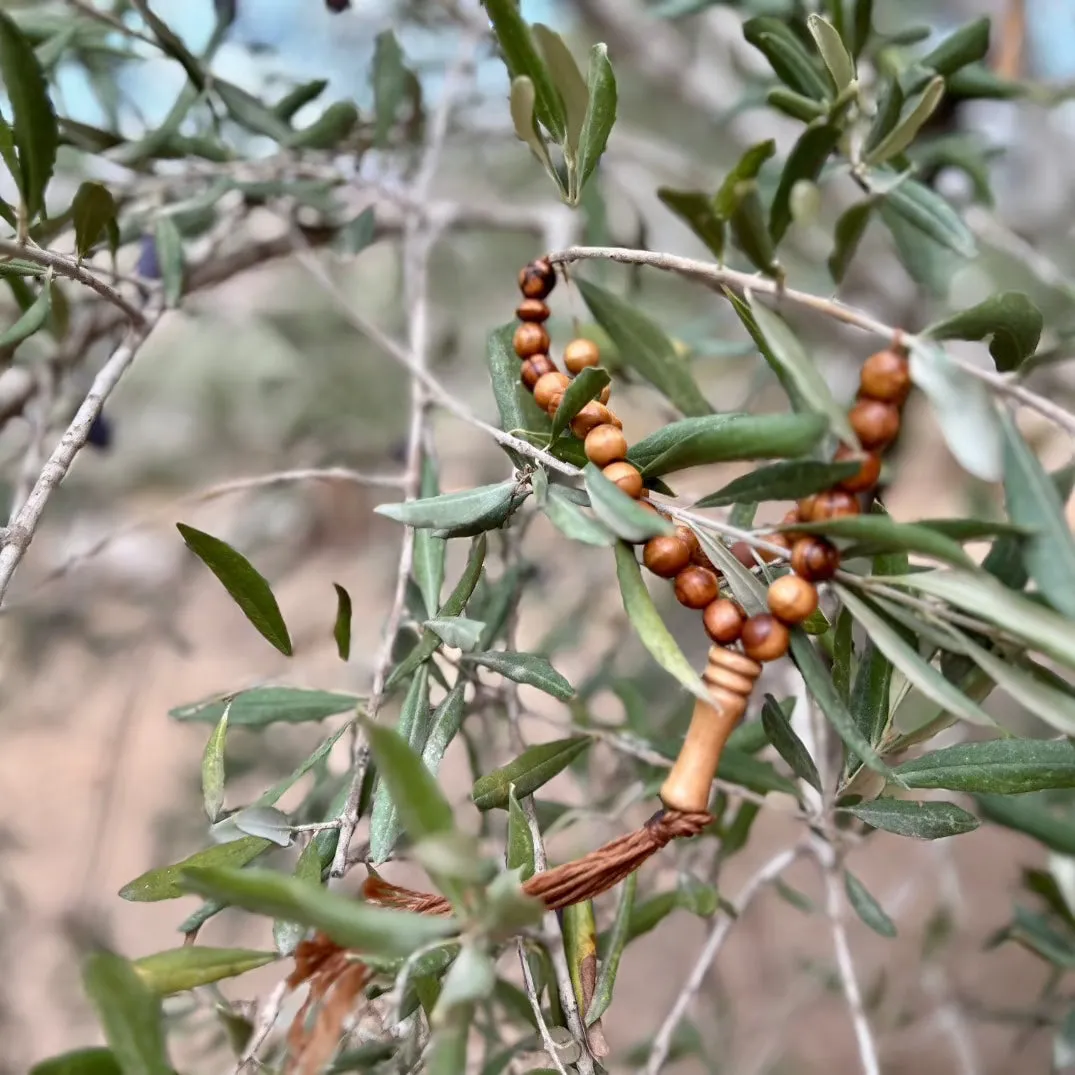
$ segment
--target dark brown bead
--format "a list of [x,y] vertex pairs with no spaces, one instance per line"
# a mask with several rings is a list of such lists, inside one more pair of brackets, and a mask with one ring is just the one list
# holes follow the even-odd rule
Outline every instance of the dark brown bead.
[[533,391],[538,380],[546,374],[556,372],[555,366],[547,355],[535,355],[523,362],[521,369],[521,379],[527,389]]
[[715,573],[704,567],[692,564],[679,572],[675,577],[675,596],[680,603],[689,608],[702,610],[719,596],[719,582]]
[[570,427],[573,434],[581,439],[585,437],[593,429],[601,425],[609,424],[612,416],[606,407],[596,401],[590,401],[582,408],[571,422]]
[[549,333],[542,325],[532,322],[523,322],[517,326],[513,336],[513,346],[516,353],[520,358],[528,358],[536,354],[548,352],[550,343]]
[[898,407],[894,404],[874,399],[862,398],[855,403],[848,415],[850,423],[864,449],[868,451],[880,451],[889,445],[898,435],[900,427],[900,412]]
[[555,272],[550,263],[542,258],[528,264],[520,271],[518,282],[521,291],[525,298],[544,300],[553,289],[556,282]]
[[[785,533],[780,532],[765,536],[765,541],[770,544],[778,546],[788,552],[790,552],[791,546],[791,538]],[[783,559],[779,554],[768,549],[761,548],[758,551],[761,558],[765,563],[770,563],[776,560]]]
[[739,639],[744,621],[744,616],[740,607],[732,600],[725,598],[718,598],[705,607],[703,614],[703,626],[710,639],[721,645],[730,645]]
[[570,378],[565,374],[555,370],[542,376],[534,387],[534,399],[543,410],[548,410],[551,401],[557,393],[561,396],[570,382]]
[[690,564],[690,549],[686,542],[674,536],[658,536],[647,541],[643,549],[643,562],[651,572],[663,578],[673,578]]
[[747,541],[737,541],[731,546],[730,551],[743,566],[749,569],[755,569],[758,565],[758,561],[754,554],[753,548]]
[[799,624],[810,617],[817,608],[819,599],[817,589],[813,583],[795,574],[787,574],[773,581],[768,588],[767,600],[770,611],[782,622],[789,625]]
[[874,453],[866,453],[858,452],[845,445],[841,445],[834,458],[834,462],[861,461],[861,466],[858,472],[839,482],[839,488],[852,493],[860,493],[869,491],[875,487],[880,476],[881,468],[881,461],[880,456]]
[[691,562],[695,562],[695,557],[701,554],[701,548],[697,536],[691,528],[683,524],[676,524],[675,529],[675,536],[686,542],[690,550],[690,554]]
[[794,571],[805,580],[812,582],[827,580],[834,576],[840,565],[840,553],[832,543],[823,537],[808,534],[796,541],[792,549],[791,565]]
[[640,498],[643,488],[643,479],[638,469],[626,461],[618,461],[610,464],[603,468],[602,474],[615,484],[625,493],[636,500]]
[[744,623],[741,634],[741,640],[744,652],[751,659],[761,662],[768,662],[778,659],[786,654],[790,643],[790,637],[787,627],[772,615],[767,613],[752,616]]
[[584,448],[587,459],[599,467],[625,459],[628,448],[626,439],[621,431],[611,424],[601,424],[590,430],[585,437]]
[[912,387],[908,357],[900,351],[889,349],[874,354],[864,363],[860,376],[861,395],[868,398],[899,405],[905,401]]
[[[783,526],[793,525],[802,521],[797,508],[795,508],[786,513],[782,521]],[[794,542],[799,535],[794,531],[783,531],[784,535],[790,542]]]
[[516,310],[516,317],[522,322],[543,323],[548,319],[551,311],[546,303],[539,299],[524,298]]
[[564,365],[572,374],[578,374],[585,368],[597,366],[600,361],[600,351],[596,343],[588,339],[580,337],[572,340],[566,346],[563,353]]
[[807,498],[799,502],[799,515],[803,522],[815,522],[860,514],[860,506],[855,496],[841,489],[832,489]]

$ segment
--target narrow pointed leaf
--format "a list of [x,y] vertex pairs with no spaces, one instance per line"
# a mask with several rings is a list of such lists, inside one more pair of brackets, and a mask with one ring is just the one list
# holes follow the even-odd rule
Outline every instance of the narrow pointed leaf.
[[202,761],[202,784],[204,805],[210,822],[216,821],[224,802],[225,788],[225,779],[224,756],[229,713],[227,707],[206,744]]
[[0,360],[9,360],[19,345],[45,327],[52,311],[53,289],[52,283],[46,279],[34,301],[9,328],[0,334]]
[[1042,313],[1025,293],[1013,291],[997,293],[980,303],[933,324],[926,330],[926,334],[936,339],[989,340],[990,352],[999,370],[1006,372],[1017,370],[1035,351],[1039,342],[1043,325]]
[[589,97],[586,82],[574,58],[560,34],[541,23],[531,25],[531,34],[549,72],[550,77],[563,102],[566,132],[564,142],[564,151],[577,160],[579,156],[580,138],[586,116]]
[[458,732],[465,715],[465,686],[458,683],[445,697],[432,716],[429,734],[422,752],[422,760],[428,770],[435,776],[445,753],[448,747]]
[[593,743],[589,736],[576,736],[531,747],[509,763],[479,778],[472,788],[472,799],[479,809],[484,810],[507,807],[509,791],[514,785],[514,794],[520,798],[526,797],[541,787],[569,765]]
[[972,831],[980,826],[978,819],[961,808],[949,802],[935,801],[923,802],[890,798],[882,798],[843,808],[872,827],[903,836],[928,840],[943,838]]
[[30,1069],[29,1075],[125,1075],[115,1054],[111,1049],[101,1047],[73,1050],[41,1061]]
[[603,524],[585,513],[576,505],[557,487],[553,487],[546,502],[541,509],[551,522],[568,538],[592,545],[606,547],[612,546],[616,541],[615,535]]
[[844,517],[797,525],[796,530],[804,533],[823,534],[829,537],[846,540],[852,543],[847,556],[869,556],[896,551],[922,554],[961,567],[974,569],[975,563],[956,541],[931,528],[910,523],[898,523],[886,515],[872,514]]
[[519,803],[514,787],[509,787],[507,796],[508,824],[506,854],[506,865],[509,870],[519,870],[520,881],[524,881],[533,875],[535,866],[535,845],[528,821]]
[[833,124],[823,124],[816,126],[809,126],[799,138],[786,160],[770,210],[769,229],[774,244],[780,242],[792,220],[791,205],[792,190],[797,182],[805,180],[812,182],[817,180],[825,163],[835,148],[841,136],[841,129]]
[[79,186],[72,203],[72,218],[74,226],[76,250],[80,258],[87,256],[102,236],[107,237],[113,255],[119,244],[119,234],[117,222],[117,206],[113,195],[101,182],[85,181]]
[[617,106],[617,85],[605,44],[595,44],[590,52],[588,76],[588,103],[579,140],[577,189],[580,193],[596,168],[605,149],[616,118]]
[[[322,845],[320,838],[334,838],[338,841],[338,833],[327,832],[319,834],[309,841],[302,851],[296,864],[293,876],[298,880],[316,887],[321,885],[324,866],[331,861],[335,851],[336,843]],[[306,933],[306,928],[302,924],[278,918],[273,924],[273,937],[279,956],[292,955]],[[333,813],[342,812],[343,806]]]
[[834,249],[828,260],[828,266],[833,279],[837,284],[841,283],[864,235],[870,221],[874,206],[872,202],[868,200],[857,203],[843,212],[837,221],[834,233]]
[[642,508],[639,503],[621,490],[590,462],[584,470],[584,479],[591,506],[598,520],[610,531],[623,540],[637,543],[656,536],[673,534],[674,528],[667,519]]
[[567,701],[574,697],[575,690],[564,677],[554,669],[547,659],[537,654],[495,651],[467,655],[466,659],[487,668],[517,683],[532,686],[562,701]]
[[688,191],[662,187],[657,190],[658,199],[672,212],[683,221],[714,255],[718,261],[723,261],[725,233],[725,222],[716,214],[712,198],[700,191]]
[[480,486],[473,489],[394,504],[383,504],[374,509],[377,513],[409,526],[452,529],[474,524],[504,512],[511,503],[518,484],[509,480],[492,485]]
[[859,468],[858,462],[832,463],[804,459],[782,461],[758,468],[730,482],[718,491],[695,502],[694,507],[722,507],[741,502],[757,503],[776,500],[797,499],[828,489],[856,473]]
[[1051,789],[1075,787],[1075,745],[1069,739],[1043,740],[1009,738],[982,742],[964,743],[934,751],[897,766],[895,770],[909,787],[954,790],[974,793],[1017,794]]
[[[423,529],[417,529],[414,535],[413,564],[413,573],[422,595],[427,614],[434,617],[440,606],[440,596],[444,581],[446,542]],[[419,494],[421,498],[432,498],[440,493],[436,464],[432,458],[423,456]]]
[[891,938],[897,935],[896,925],[860,880],[849,871],[845,870],[844,875],[846,895],[851,905],[864,923],[881,936]]
[[119,893],[121,898],[134,902],[151,902],[179,898],[184,894],[179,884],[180,875],[188,868],[201,867],[241,867],[252,861],[266,851],[271,845],[271,841],[250,836],[227,843],[218,845],[199,852],[173,865],[148,871],[123,887]]
[[384,145],[395,122],[396,116],[405,97],[407,72],[404,64],[402,51],[392,30],[387,28],[376,35],[371,76],[376,121],[373,135],[375,144]]
[[585,404],[597,398],[605,387],[609,384],[611,379],[607,371],[598,367],[590,367],[583,370],[571,381],[564,393],[560,404],[552,420],[551,437],[553,441],[563,432]]
[[186,271],[182,237],[174,218],[169,215],[162,215],[157,218],[154,228],[154,243],[166,305],[170,308],[178,307],[184,290]]
[[347,590],[338,583],[333,584],[337,597],[337,611],[334,626],[333,635],[336,645],[338,654],[341,660],[347,661],[350,655],[352,624],[352,600]]
[[280,958],[277,953],[242,949],[214,948],[199,946],[185,946],[143,957],[133,962],[134,969],[151,992],[161,996],[173,994],[243,974],[276,961]]
[[965,25],[945,39],[933,50],[919,61],[922,67],[931,69],[944,76],[948,76],[968,65],[983,59],[988,54],[990,35],[990,20],[983,17]]
[[876,187],[877,193],[883,193],[885,205],[913,227],[937,243],[964,258],[973,258],[978,250],[973,234],[948,202],[929,188],[914,179],[904,179],[886,190]]
[[538,128],[535,119],[535,105],[536,93],[533,82],[526,75],[512,78],[509,103],[514,130],[517,138],[529,146],[533,154],[543,166],[548,174],[555,182],[563,197],[568,197],[561,174],[553,165],[544,136]]
[[821,16],[815,14],[808,17],[807,26],[832,77],[837,91],[841,91],[856,78],[854,62],[835,27]]
[[1025,833],[1050,850],[1068,857],[1075,857],[1075,828],[1068,817],[1054,812],[1036,798],[1016,798],[1005,795],[978,795],[975,800],[984,819],[1008,828]]
[[586,1022],[590,1027],[605,1014],[612,1001],[615,983],[621,959],[629,939],[629,934],[637,887],[638,874],[635,870],[623,883],[621,894],[612,928],[601,956],[600,970],[590,1007],[586,1015]]
[[530,435],[548,437],[551,426],[549,416],[539,408],[521,382],[519,372],[520,361],[514,352],[512,341],[515,324],[508,324],[500,327],[490,334],[487,341],[487,360],[493,391],[501,421],[501,429],[516,436]]
[[938,107],[945,92],[944,79],[938,76],[929,82],[919,98],[912,107],[888,133],[871,149],[863,156],[868,165],[879,165],[904,152],[912,143]]
[[806,781],[820,793],[822,789],[819,773],[814,762],[805,746],[796,734],[780,706],[772,695],[766,695],[762,711],[762,722],[770,742],[797,777]]
[[353,695],[285,687],[264,687],[245,691],[229,699],[216,699],[175,708],[168,715],[181,722],[217,723],[225,710],[229,710],[229,726],[259,728],[274,723],[300,723],[320,721],[332,716],[355,711],[362,700]]

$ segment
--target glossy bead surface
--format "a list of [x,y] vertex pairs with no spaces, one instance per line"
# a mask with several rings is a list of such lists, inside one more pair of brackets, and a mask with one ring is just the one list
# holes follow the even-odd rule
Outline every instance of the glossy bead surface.
[[755,557],[753,548],[747,541],[737,541],[730,546],[730,551],[741,564],[748,569],[755,569],[758,565],[758,561]]
[[874,399],[862,398],[857,401],[849,412],[848,417],[851,425],[864,449],[868,451],[880,451],[889,445],[898,435],[900,427],[900,413],[898,407],[894,404]]
[[571,422],[570,427],[573,434],[581,439],[585,437],[593,429],[601,425],[609,424],[612,416],[605,406],[594,400],[589,402],[582,408]]
[[546,374],[556,372],[555,366],[547,355],[535,355],[523,362],[521,369],[521,380],[528,390],[533,391],[539,379]]
[[550,342],[548,331],[542,325],[532,322],[523,322],[516,327],[513,337],[513,346],[516,353],[519,357],[524,359],[540,353],[548,353]]
[[806,498],[799,502],[799,515],[803,522],[816,522],[860,514],[860,506],[855,496],[845,490],[834,489]]
[[603,404],[607,404],[611,394],[611,385],[606,385],[601,391],[600,395],[598,397],[599,402]]
[[561,397],[571,379],[565,374],[559,371],[554,371],[542,376],[534,386],[534,399],[542,409],[548,410],[550,402],[558,393]]
[[818,607],[818,593],[814,584],[795,574],[788,574],[773,581],[768,588],[767,595],[768,606],[773,615],[783,623],[791,625],[798,624],[809,618]]
[[581,337],[571,340],[564,349],[563,356],[565,367],[573,374],[577,374],[586,368],[599,365],[600,359],[600,352],[597,344],[590,340]]
[[863,365],[860,376],[861,393],[864,397],[900,405],[906,400],[912,386],[908,359],[906,355],[898,351],[890,349],[872,354]]
[[584,449],[587,459],[599,467],[625,459],[628,448],[626,439],[621,431],[614,426],[608,423],[595,426],[585,436]]
[[643,479],[638,469],[626,461],[618,461],[604,467],[602,472],[604,476],[615,484],[630,497],[637,499],[641,496],[643,485]]
[[719,595],[719,584],[716,574],[707,568],[692,564],[679,572],[675,577],[675,595],[678,601],[686,607],[701,610],[714,601]]
[[[779,532],[772,534],[766,535],[764,540],[769,544],[778,546],[786,552],[790,552],[791,546],[791,538],[785,533]],[[785,558],[776,552],[766,548],[762,548],[758,550],[761,559],[766,563],[771,563]]]
[[690,549],[684,541],[674,536],[658,536],[647,541],[643,549],[643,561],[648,570],[661,578],[673,578],[690,564]]
[[549,317],[551,311],[547,304],[539,299],[525,297],[516,309],[516,317],[522,322],[544,323]]
[[881,471],[881,457],[874,453],[866,453],[858,452],[842,444],[835,454],[834,461],[838,462],[861,461],[860,471],[839,482],[839,488],[852,493],[861,493],[873,489],[877,484]]
[[752,659],[761,662],[773,661],[785,655],[789,647],[790,637],[787,627],[772,615],[767,613],[751,616],[743,626],[740,639],[745,654]]
[[687,544],[690,550],[690,558],[692,563],[701,552],[700,544],[698,540],[697,536],[691,528],[683,524],[675,524],[675,536],[679,538]]
[[840,566],[840,553],[832,543],[823,537],[808,534],[795,542],[792,549],[791,565],[795,573],[810,582],[824,581],[833,577]]
[[538,259],[528,264],[520,271],[518,281],[520,290],[525,298],[537,299],[544,300],[554,288],[556,281],[555,271],[549,262],[543,259]]
[[730,645],[739,639],[745,619],[741,609],[734,601],[726,598],[718,598],[705,607],[703,614],[703,626],[710,639],[720,645]]

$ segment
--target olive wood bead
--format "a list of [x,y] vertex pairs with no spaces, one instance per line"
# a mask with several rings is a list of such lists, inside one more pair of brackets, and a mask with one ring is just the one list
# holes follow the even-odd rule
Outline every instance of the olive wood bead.
[[520,290],[525,298],[544,300],[555,287],[556,281],[555,272],[551,264],[545,259],[538,259],[528,264],[520,271],[518,281]]
[[598,397],[599,402],[603,404],[607,404],[611,394],[611,385],[606,385],[601,391]]
[[600,361],[600,351],[596,343],[588,339],[580,337],[572,340],[566,345],[563,353],[564,365],[572,374],[578,374],[585,368],[597,366]]
[[550,402],[556,393],[561,396],[570,382],[570,378],[565,374],[559,371],[554,371],[542,376],[534,386],[534,400],[543,410],[548,410]]
[[898,435],[900,427],[900,410],[895,404],[875,399],[860,398],[851,409],[848,415],[849,421],[863,448],[869,451],[880,451],[889,445]]
[[675,577],[675,595],[678,601],[686,607],[701,610],[714,601],[719,595],[719,580],[712,570],[692,563],[679,572]]
[[619,461],[610,464],[603,468],[602,472],[604,476],[615,484],[625,493],[636,500],[640,498],[643,488],[643,479],[638,469],[626,461]]
[[742,627],[741,640],[744,653],[753,660],[764,662],[776,660],[785,655],[789,647],[790,637],[787,627],[771,614],[765,613],[751,616]]
[[836,546],[826,539],[815,535],[808,535],[801,538],[793,544],[791,561],[792,567],[796,574],[810,582],[823,581],[833,577],[840,566],[840,554]]
[[770,610],[783,624],[792,625],[801,623],[812,615],[818,606],[818,592],[813,583],[795,574],[787,574],[773,581],[767,589],[767,602]]
[[727,598],[719,598],[706,606],[703,612],[703,626],[711,641],[721,645],[730,645],[739,639],[745,618],[741,609],[735,602]]
[[696,535],[691,528],[683,524],[675,524],[675,536],[686,542],[691,552],[691,561],[694,562],[694,558],[701,553],[700,544]]
[[521,321],[526,322],[543,323],[549,318],[551,311],[547,304],[539,299],[525,297],[516,309],[516,317]]
[[690,549],[686,542],[675,536],[657,536],[647,541],[643,549],[643,561],[648,570],[662,578],[674,578],[690,564]]
[[753,569],[758,566],[758,562],[754,555],[753,547],[747,541],[737,541],[730,546],[730,551],[743,566],[749,569]]
[[864,453],[858,452],[846,445],[841,445],[834,457],[835,462],[857,461],[862,463],[858,472],[842,480],[838,484],[839,488],[855,494],[869,491],[877,485],[881,470],[881,457],[875,453]]
[[550,340],[547,330],[540,324],[533,322],[522,322],[515,330],[513,337],[513,347],[518,357],[524,359],[540,353],[548,353]]
[[585,435],[584,448],[587,459],[599,468],[624,459],[627,453],[628,445],[624,434],[612,424],[605,423],[595,426]]
[[909,362],[906,354],[893,349],[889,349],[872,354],[863,365],[860,375],[861,394],[868,398],[899,405],[905,401],[912,387]]
[[[766,535],[765,540],[770,544],[778,546],[788,552],[790,552],[791,546],[791,537],[787,534],[780,532],[772,534]],[[783,558],[777,553],[769,549],[761,548],[758,551],[761,558],[766,564]]]
[[582,407],[570,424],[571,432],[582,440],[593,429],[601,425],[610,424],[612,416],[606,407],[593,399]]
[[528,390],[533,391],[539,379],[546,374],[556,372],[556,367],[547,355],[535,355],[525,361],[521,368],[521,379],[524,385]]
[[806,498],[799,502],[799,516],[805,522],[815,522],[860,514],[860,504],[854,495],[842,489],[833,489]]

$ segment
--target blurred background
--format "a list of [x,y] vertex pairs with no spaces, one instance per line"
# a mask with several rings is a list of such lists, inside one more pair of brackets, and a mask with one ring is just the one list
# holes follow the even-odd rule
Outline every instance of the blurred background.
[[[194,293],[164,319],[107,409],[107,442],[83,454],[51,507],[0,616],[0,782],[5,804],[0,828],[0,1070],[16,1072],[39,1058],[96,1038],[79,988],[77,954],[88,930],[133,956],[173,945],[188,902],[126,905],[115,894],[132,877],[204,846],[198,769],[207,727],[169,719],[170,710],[211,694],[265,681],[365,693],[390,599],[400,530],[371,510],[396,492],[343,481],[291,481],[226,490],[219,484],[304,468],[342,466],[373,473],[399,472],[407,428],[407,377],[349,322],[335,297],[295,258],[278,257]],[[619,84],[620,113],[594,193],[576,213],[566,209],[509,124],[505,69],[487,47],[453,119],[431,197],[455,216],[433,254],[430,298],[433,370],[472,411],[496,421],[484,359],[486,334],[512,317],[517,267],[546,249],[579,241],[707,256],[698,242],[656,199],[658,186],[712,189],[746,146],[772,135],[784,153],[797,128],[763,107],[759,61],[738,35],[743,14],[784,5],[627,0],[522,0],[523,15],[557,28],[581,58],[595,41],[607,41]],[[970,170],[942,166],[937,182],[966,212],[984,256],[943,276],[949,292],[907,274],[883,233],[870,231],[838,295],[885,321],[913,328],[1002,286],[1030,291],[1062,350],[1074,325],[1075,130],[1075,6],[1067,0],[1027,0],[1022,36],[1017,5],[953,0],[876,0],[875,23],[889,31],[926,23],[940,34],[979,14],[995,15],[994,50],[1042,92],[1023,100],[974,102],[954,110],[937,136],[983,149],[995,201],[983,201]],[[1050,969],[1014,944],[987,951],[985,942],[1008,921],[1023,867],[1041,862],[1041,851],[1003,831],[985,827],[942,848],[877,835],[854,867],[901,929],[895,942],[850,927],[871,1014],[890,1074],[1046,1072],[1054,1061],[1053,1033],[1034,1010]],[[851,1028],[833,979],[828,936],[791,903],[771,894],[737,926],[692,1023],[702,1045],[682,1062],[682,1071],[835,1073],[857,1071]],[[213,71],[259,95],[316,77],[369,111],[376,35],[392,27],[428,110],[435,108],[463,32],[484,16],[475,2],[361,0],[334,16],[320,0],[237,0],[237,14]],[[634,660],[608,555],[561,540],[540,521],[527,532],[527,555],[541,579],[520,608],[520,645],[556,644],[556,665],[574,682],[613,644]],[[783,399],[724,304],[678,280],[595,263],[586,274],[631,297],[693,352],[699,382],[719,409],[782,408]],[[165,115],[183,86],[183,70],[165,58],[65,62],[58,74],[64,115],[134,136]],[[621,1070],[666,1012],[706,923],[681,912],[628,953],[604,1028]],[[957,514],[992,498],[952,463],[926,412],[912,402],[888,504],[898,519]],[[218,585],[187,553],[173,525],[181,520],[237,544],[274,584],[298,654],[285,663],[247,626]],[[321,262],[345,301],[398,337],[404,331],[398,242],[389,234],[350,258],[326,253]],[[292,769],[324,732],[299,724],[229,741],[229,774],[236,797]],[[509,461],[481,434],[439,411],[432,422],[444,491],[508,477]],[[414,154],[404,145],[346,161],[348,203],[391,221]],[[818,221],[795,224],[786,261],[794,286],[829,294],[827,225],[853,191],[832,185]],[[811,321],[803,326],[836,393],[848,397],[870,341]],[[215,17],[211,0],[155,0],[153,7],[195,51],[210,37]],[[15,417],[0,430],[0,478],[13,490],[43,418]],[[654,396],[641,385],[617,387],[618,411],[635,439],[669,418]],[[198,197],[215,177],[210,161],[161,163],[161,198]],[[787,835],[791,820],[766,810],[751,846],[728,867],[732,885]],[[342,664],[333,649],[334,581],[348,587],[356,607],[351,661]],[[588,780],[566,779],[555,790],[578,803],[617,773],[615,760],[595,749]],[[271,242],[282,233],[277,212],[243,211],[233,242]],[[27,20],[77,20],[86,4],[0,2]],[[208,930],[209,942],[264,945],[239,916],[223,915]],[[1070,367],[1055,363],[1035,373],[1036,389],[1071,405]],[[694,660],[704,651],[692,619],[661,596],[662,610]],[[554,293],[555,337],[562,345],[583,303],[565,287]],[[533,738],[554,737],[557,709],[527,696]],[[464,756],[450,753],[444,772],[449,790],[461,802],[471,783]],[[55,188],[59,200],[85,178],[85,159],[68,156]],[[676,491],[704,495],[732,475],[687,473]],[[249,174],[273,168],[272,144],[248,137]],[[1067,446],[1029,425],[1050,466],[1066,461]],[[275,978],[254,975],[228,987],[233,996],[252,996]],[[83,392],[104,354],[92,349],[73,376]],[[123,185],[132,178],[123,165],[97,163],[99,179]],[[647,884],[660,888],[676,870],[670,861],[648,867]],[[806,866],[788,880],[817,895]],[[621,719],[616,699],[601,698],[603,717]],[[616,817],[593,827],[600,838],[620,830]]]

